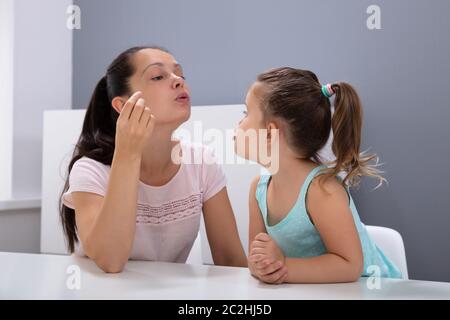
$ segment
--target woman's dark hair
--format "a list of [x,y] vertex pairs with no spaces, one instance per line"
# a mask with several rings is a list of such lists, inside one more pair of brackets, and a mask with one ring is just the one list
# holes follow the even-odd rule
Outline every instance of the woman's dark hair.
[[139,51],[145,49],[155,49],[168,52],[166,49],[155,46],[144,46],[140,47],[132,47],[121,53],[108,67],[106,73],[97,84],[92,95],[91,99],[87,108],[81,133],[73,153],[72,158],[69,164],[65,184],[59,200],[59,208],[61,221],[65,235],[67,247],[70,253],[74,253],[75,245],[78,241],[77,230],[74,210],[64,205],[62,199],[63,195],[69,188],[69,176],[73,166],[77,160],[83,157],[87,157],[107,165],[111,165],[115,147],[116,124],[119,114],[111,105],[112,99],[118,96],[131,95],[131,90],[129,84],[129,79],[135,73],[135,68],[132,62],[132,57]]
[[[311,71],[286,67],[273,69],[259,75],[256,80],[263,85],[262,105],[265,121],[275,118],[281,119],[287,126],[287,141],[304,158],[310,158],[319,163],[321,162],[318,152],[324,147],[332,129],[333,135],[332,150],[337,159],[323,172],[325,177],[332,177],[344,172],[346,175],[342,182],[344,185],[357,186],[362,176],[369,176],[377,178],[380,186],[385,180],[377,169],[378,157],[374,155],[367,155],[360,152],[361,131],[363,114],[360,100],[354,88],[350,84],[343,82],[335,83],[330,86],[335,93],[334,108],[334,114],[332,114],[330,99],[322,93],[322,86],[319,82],[317,76]],[[369,164],[375,159],[376,164]]]

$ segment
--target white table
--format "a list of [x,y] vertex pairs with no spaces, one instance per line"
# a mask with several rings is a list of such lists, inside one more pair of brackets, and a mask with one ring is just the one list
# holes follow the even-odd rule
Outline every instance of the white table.
[[[369,289],[364,278],[355,283],[341,284],[317,284],[311,285],[295,284],[269,285],[261,283],[251,276],[246,268],[242,268],[164,263],[144,261],[129,261],[124,271],[119,274],[105,274],[89,259],[80,257],[36,254],[0,253],[0,299],[183,299],[224,299],[228,300],[241,299],[406,299],[450,299],[450,283],[406,280],[381,279],[380,289]],[[67,282],[73,285],[77,283],[72,281],[79,274],[80,283],[80,289],[72,288]],[[79,273],[72,270],[69,266],[78,266]]]

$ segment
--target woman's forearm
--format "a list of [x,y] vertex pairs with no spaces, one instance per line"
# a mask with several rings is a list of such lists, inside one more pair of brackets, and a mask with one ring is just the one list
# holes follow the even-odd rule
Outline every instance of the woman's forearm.
[[104,270],[108,270],[111,272],[120,272],[128,259],[133,243],[135,231],[138,184],[140,173],[140,166],[141,162],[140,157],[135,157],[115,153],[112,162],[107,189],[102,207],[89,233],[85,250],[88,256],[92,259]]
[[227,266],[240,267],[248,267],[247,258],[244,251],[242,245],[241,247],[240,242],[238,246],[237,244],[234,249],[227,255],[217,255],[213,254],[213,261],[215,265]]
[[357,261],[350,261],[346,260],[342,257],[335,254],[328,253],[326,254],[309,258],[286,258],[285,263],[288,269],[288,276],[285,282],[292,283],[329,283],[352,282],[357,281],[362,274],[363,262]]

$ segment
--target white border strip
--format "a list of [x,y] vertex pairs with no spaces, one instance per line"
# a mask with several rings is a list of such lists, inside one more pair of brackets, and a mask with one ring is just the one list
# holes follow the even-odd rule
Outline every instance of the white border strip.
[[14,61],[14,5],[13,0],[0,0],[0,89],[0,142],[0,200],[7,199],[11,199],[12,195],[12,179],[13,135],[13,97],[14,69],[13,71]]

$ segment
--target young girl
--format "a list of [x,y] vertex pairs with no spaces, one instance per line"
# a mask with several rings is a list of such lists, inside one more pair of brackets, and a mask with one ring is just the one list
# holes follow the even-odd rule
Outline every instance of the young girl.
[[[238,234],[235,220],[227,193],[225,177],[219,165],[211,161],[211,154],[204,148],[172,141],[172,134],[190,115],[189,90],[181,67],[172,55],[163,49],[155,47],[134,47],[120,54],[107,69],[106,74],[97,84],[86,112],[81,134],[69,167],[69,176],[62,196],[61,216],[69,251],[88,256],[105,272],[120,272],[129,259],[175,262],[185,263],[199,230],[200,218],[202,212],[214,262],[221,265],[246,266],[247,262]],[[182,159],[198,158],[199,153],[206,161],[194,163]],[[181,160],[171,156],[178,153],[182,156]]]
[[[348,188],[357,185],[361,176],[370,176],[378,178],[380,183],[384,180],[376,169],[369,164],[376,156],[363,156],[360,152],[362,110],[358,96],[353,87],[346,83],[336,83],[331,85],[321,86],[315,74],[309,71],[290,68],[278,68],[262,73],[248,91],[246,102],[247,108],[246,116],[239,124],[236,141],[247,141],[248,132],[266,129],[268,133],[257,139],[257,150],[267,145],[273,161],[277,158],[277,170],[257,178],[251,184],[249,201],[250,215],[248,264],[252,274],[267,283],[327,283],[356,281],[361,276],[372,275],[376,269],[382,277],[400,278],[401,274],[398,268],[386,257],[369,237],[367,231],[361,222]],[[326,143],[332,128],[334,137],[331,148],[337,158],[330,168],[322,164],[318,152]],[[247,145],[240,156],[262,163],[258,155],[253,160]],[[329,98],[336,94],[333,117]]]

